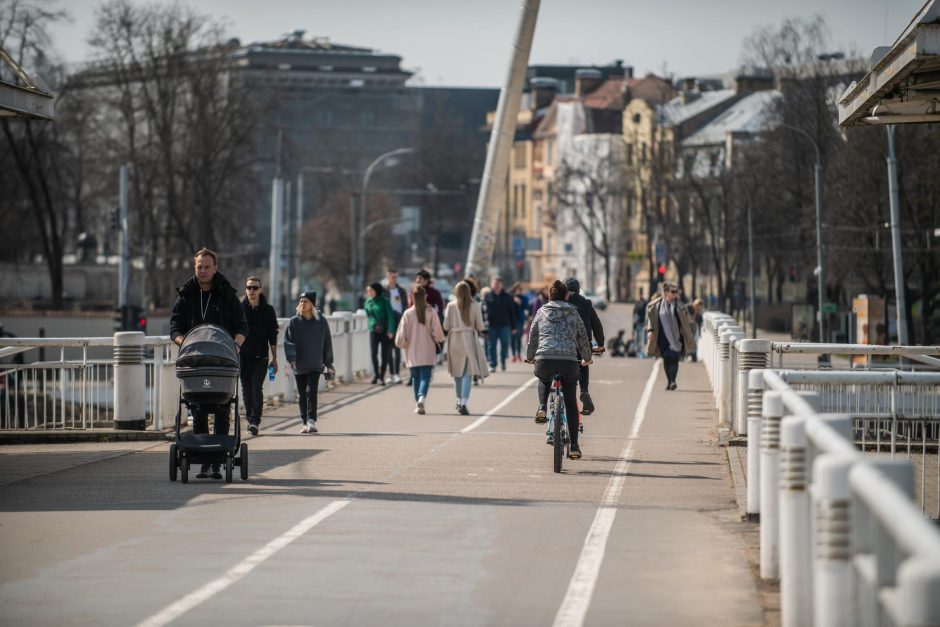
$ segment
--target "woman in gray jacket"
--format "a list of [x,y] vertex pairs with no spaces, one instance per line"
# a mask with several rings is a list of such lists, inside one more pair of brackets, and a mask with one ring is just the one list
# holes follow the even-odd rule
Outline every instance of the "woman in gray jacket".
[[317,394],[320,376],[325,371],[333,371],[333,354],[329,324],[315,307],[316,299],[316,292],[309,291],[301,294],[295,316],[289,321],[286,332],[284,346],[287,360],[294,371],[302,422],[301,433],[317,433]]
[[561,374],[568,427],[571,440],[570,459],[580,459],[581,453],[578,442],[579,424],[577,398],[577,387],[580,373],[579,366],[587,366],[592,362],[580,359],[579,355],[591,355],[592,351],[583,322],[576,307],[567,303],[568,290],[561,281],[556,280],[549,289],[550,300],[539,309],[531,324],[526,357],[526,361],[535,364],[534,374],[539,380],[539,404],[535,419],[536,423],[545,423],[548,392],[555,374]]

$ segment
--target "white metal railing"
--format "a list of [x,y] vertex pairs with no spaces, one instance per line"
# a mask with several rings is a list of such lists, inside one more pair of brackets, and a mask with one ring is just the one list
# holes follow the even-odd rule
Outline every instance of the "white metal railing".
[[[95,338],[0,338],[0,358],[14,358],[18,355],[31,356],[37,350],[53,353],[57,358],[0,364],[0,430],[46,430],[111,428],[115,420],[115,361],[112,351],[116,342],[113,337]],[[175,374],[176,345],[166,336],[148,336],[143,338],[143,347],[153,355],[143,357],[146,406],[146,421],[151,429],[160,430],[172,424],[177,408],[179,387]],[[371,367],[367,317],[363,312],[351,313],[339,312],[327,317],[331,330],[335,365],[340,379],[348,382]],[[295,383],[283,350],[284,332],[288,319],[281,319],[278,343],[278,359],[281,369],[274,382],[265,382],[265,394],[291,402],[296,396]]]
[[[940,625],[940,530],[923,515],[928,448],[936,447],[940,377],[937,373],[832,371],[777,371],[750,366],[761,361],[754,353],[763,354],[767,366],[774,351],[826,354],[898,355],[927,362],[938,353],[937,347],[869,347],[857,345],[786,345],[757,340],[743,340],[733,319],[710,311],[705,317],[700,353],[713,387],[722,428],[730,430],[745,426],[748,446],[747,512],[760,516],[760,569],[763,579],[781,579],[781,622],[786,625]],[[908,458],[865,454],[866,450],[898,452],[899,445],[909,453],[917,446],[921,452],[921,506],[915,503],[914,467]]]

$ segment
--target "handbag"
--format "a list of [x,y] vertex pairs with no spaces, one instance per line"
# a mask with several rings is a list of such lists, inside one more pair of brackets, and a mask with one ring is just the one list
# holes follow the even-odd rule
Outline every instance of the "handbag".
[[376,333],[380,333],[384,334],[385,332],[385,327],[384,323],[376,322],[373,327],[373,332]]

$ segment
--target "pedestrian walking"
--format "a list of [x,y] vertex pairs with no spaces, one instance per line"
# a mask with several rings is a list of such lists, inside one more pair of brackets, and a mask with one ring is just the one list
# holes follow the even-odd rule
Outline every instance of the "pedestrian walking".
[[[567,302],[576,307],[586,330],[589,343],[596,342],[592,351],[603,352],[605,345],[605,337],[602,325],[591,301],[580,295],[580,284],[577,278],[572,277],[566,280],[566,287],[569,293]],[[582,403],[582,415],[591,415],[595,409],[589,390],[589,367],[585,366],[580,369],[579,383],[580,387],[580,399]],[[588,361],[592,360],[592,354],[578,356],[582,359]]]
[[405,351],[406,366],[411,370],[414,395],[416,403],[415,414],[425,414],[425,402],[428,394],[432,370],[436,361],[437,345],[445,341],[441,323],[432,307],[428,305],[425,288],[420,285],[414,285],[411,294],[412,305],[404,313],[395,338],[395,344]]
[[[398,283],[399,274],[396,268],[388,268],[386,277],[388,298],[394,314],[394,326],[392,330],[393,335],[397,330],[397,328],[403,314],[408,305],[408,294],[406,289]],[[401,358],[401,349],[394,345],[394,342],[390,342],[390,373],[392,377],[392,382],[396,384],[403,383],[400,376]]]
[[279,327],[275,310],[266,300],[261,279],[251,275],[246,280],[246,294],[242,304],[248,328],[248,333],[241,350],[241,361],[240,376],[249,434],[258,435],[262,413],[264,380],[270,369],[271,378],[278,372],[277,353],[277,339]]
[[472,299],[470,284],[462,280],[455,285],[454,299],[447,305],[443,327],[447,335],[447,351],[448,371],[454,379],[457,402],[457,411],[462,415],[468,415],[469,411],[467,405],[472,387],[473,377],[485,378],[489,373],[485,357],[477,335],[483,330],[483,318],[481,305]]
[[[479,285],[474,276],[468,275],[464,280],[468,285],[470,289],[472,300],[480,305],[480,307],[483,323],[483,328],[481,332],[477,334],[477,342],[485,359],[488,364],[487,349],[487,342],[486,340],[488,331],[485,308],[481,295],[481,291]],[[478,386],[483,378],[475,375],[472,378],[474,386]]]
[[512,362],[520,362],[523,360],[522,355],[522,342],[528,317],[528,310],[529,306],[528,299],[523,292],[523,288],[521,283],[517,282],[512,287],[510,291],[512,295],[514,305],[516,312],[516,317],[514,325],[515,332],[511,336],[512,358]]
[[646,351],[651,356],[662,357],[667,380],[666,390],[675,390],[677,386],[676,382],[679,361],[696,349],[695,340],[692,333],[690,317],[687,307],[678,300],[678,290],[675,284],[663,283],[663,292],[650,302],[647,309],[647,328],[648,341]]
[[[425,269],[421,269],[416,273],[415,280],[415,285],[422,286],[425,290],[427,304],[434,309],[439,318],[439,322],[443,320],[445,305],[441,293],[431,285],[431,275],[429,271]],[[409,308],[413,304],[409,298]]]
[[[237,291],[218,269],[217,253],[206,248],[202,248],[194,254],[194,275],[177,289],[178,297],[172,309],[170,321],[170,338],[180,346],[186,334],[196,326],[209,323],[219,325],[231,334],[239,351],[245,341],[248,329],[243,308],[238,299]],[[209,434],[208,417],[210,408],[191,404],[194,434]],[[230,427],[229,404],[222,407],[212,407],[214,418],[214,434],[227,435]],[[203,464],[196,478],[206,478],[210,476],[210,464]],[[221,479],[220,464],[211,464],[211,475],[213,479]]]
[[318,432],[317,422],[318,412],[318,388],[321,375],[327,373],[329,379],[334,371],[331,334],[328,322],[316,308],[317,292],[307,291],[300,295],[295,314],[290,320],[286,329],[284,346],[287,359],[293,370],[298,393],[298,400],[302,425],[300,432],[305,434]]
[[515,328],[517,315],[515,306],[511,295],[504,290],[502,278],[497,276],[492,279],[490,292],[486,295],[484,300],[486,308],[489,329],[488,342],[488,356],[491,370],[495,371],[497,364],[497,342],[499,346],[498,356],[502,371],[506,371],[506,362],[509,352],[510,339],[516,332]]
[[390,352],[390,341],[394,336],[395,320],[393,310],[385,294],[385,290],[380,283],[376,282],[366,286],[366,299],[363,307],[367,315],[370,334],[370,349],[374,375],[372,384],[380,383],[383,387],[386,383],[385,376],[389,364]]
[[647,342],[645,328],[646,330],[647,309],[649,302],[644,298],[643,289],[639,288],[639,297],[634,306],[633,315],[634,348],[638,357],[643,358],[647,357],[645,349]]

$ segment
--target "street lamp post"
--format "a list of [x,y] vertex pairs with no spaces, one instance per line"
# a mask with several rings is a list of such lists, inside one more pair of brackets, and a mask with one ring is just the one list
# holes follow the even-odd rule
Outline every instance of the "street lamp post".
[[823,311],[825,295],[824,252],[822,234],[822,172],[821,153],[818,145],[811,135],[801,128],[786,124],[780,124],[777,126],[797,132],[806,138],[813,145],[816,154],[815,171],[816,232],[817,236],[817,264],[818,302],[819,342],[824,343],[826,338],[825,329],[825,318]]
[[369,164],[364,173],[360,194],[359,218],[357,242],[356,279],[356,284],[353,288],[354,292],[363,287],[365,269],[364,264],[364,234],[366,230],[367,198],[369,181],[374,170],[384,161],[395,157],[413,153],[415,149],[409,148],[399,148],[380,155]]
[[753,250],[753,233],[752,210],[752,197],[749,189],[744,187],[747,199],[747,220],[748,242],[749,290],[749,313],[751,328],[751,337],[756,339],[755,276]]

